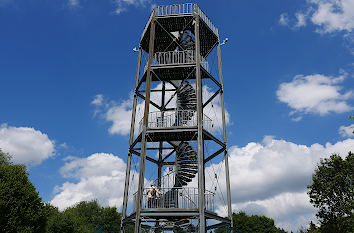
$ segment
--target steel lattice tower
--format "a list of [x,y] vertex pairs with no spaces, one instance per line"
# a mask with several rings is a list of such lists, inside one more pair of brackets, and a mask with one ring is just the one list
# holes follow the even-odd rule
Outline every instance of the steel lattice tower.
[[[175,4],[177,5],[159,6],[154,8],[142,34],[139,49],[134,95],[124,193],[122,219],[122,233],[129,224],[135,228],[135,233],[141,232],[142,228],[147,228],[154,232],[170,231],[177,232],[203,232],[224,226],[232,226],[232,216],[226,129],[226,118],[225,114],[220,42],[218,30],[207,16],[196,4]],[[217,215],[214,210],[214,193],[205,189],[205,164],[214,159],[219,155],[224,155],[227,196],[228,217],[222,217]],[[216,96],[220,96],[222,127],[222,140],[218,139],[210,129],[212,122],[210,118],[203,114],[203,110]],[[147,187],[145,174],[146,160],[156,166],[157,186],[161,194],[155,198],[147,197]],[[137,192],[129,193],[132,174],[131,170],[133,155],[140,160]],[[206,58],[215,48],[217,52],[218,70],[219,81],[209,73]],[[217,91],[203,102],[202,96],[203,80],[210,79],[217,86]],[[209,156],[204,151],[205,140],[210,140],[216,143],[220,148]],[[137,117],[139,101],[145,106],[141,121]],[[148,58],[144,67],[141,70],[142,54],[146,53]],[[150,98],[152,92],[161,93],[159,101]],[[130,195],[133,199],[131,213],[127,213]],[[146,153],[152,150],[157,150],[158,159]],[[170,167],[170,173],[163,175],[165,165]],[[191,187],[194,177],[197,181],[196,187]],[[135,121],[140,121],[138,132],[136,130]],[[153,83],[158,83],[161,88],[152,88]],[[157,143],[159,147],[148,147],[152,143]],[[150,111],[153,107],[157,111]],[[169,107],[174,100],[175,104]],[[169,97],[166,93],[172,93]],[[164,154],[165,149],[169,153]]]

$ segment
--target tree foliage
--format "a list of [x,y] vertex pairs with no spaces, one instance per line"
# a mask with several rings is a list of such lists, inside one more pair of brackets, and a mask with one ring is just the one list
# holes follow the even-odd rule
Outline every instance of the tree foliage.
[[45,232],[46,217],[43,204],[35,188],[30,181],[24,165],[12,165],[10,161],[10,155],[0,151],[0,211],[1,215],[0,220],[0,232]]
[[120,228],[120,224],[121,216],[117,211],[116,207],[101,207],[96,200],[88,202],[84,201],[79,203],[72,207],[70,207],[61,212],[57,208],[47,204],[48,221],[47,232],[51,233],[68,232],[76,233],[109,232],[119,232]]
[[11,155],[2,151],[0,147],[0,165],[11,165]]
[[[254,215],[250,216],[246,215],[245,212],[240,212],[238,213],[233,213],[233,232],[236,233],[266,233],[264,232],[271,233],[285,233],[287,232],[282,229],[277,228],[274,224],[274,220],[270,218],[263,216]],[[215,231],[217,233],[223,233],[227,232],[227,228],[220,228]]]
[[321,160],[312,177],[312,184],[308,186],[308,194],[310,198],[310,202],[318,209],[317,217],[319,218],[321,225],[321,232],[353,232],[354,220],[354,183],[353,185],[354,177],[354,153],[349,152],[346,158],[342,159],[339,155],[335,154],[332,155],[328,158]]

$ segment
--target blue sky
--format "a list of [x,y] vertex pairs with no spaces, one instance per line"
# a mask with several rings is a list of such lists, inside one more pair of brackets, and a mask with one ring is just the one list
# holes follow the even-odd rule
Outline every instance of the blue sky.
[[[96,198],[104,205],[115,205],[120,208],[128,143],[128,133],[137,54],[131,50],[138,45],[142,31],[154,5],[173,4],[177,1],[131,0],[110,0],[104,1],[82,0],[25,1],[17,0],[0,0],[0,148],[14,155],[14,161],[28,164],[31,179],[44,200],[63,208],[78,201]],[[221,39],[229,38],[229,42],[222,47],[222,53],[226,109],[229,114],[228,137],[231,158],[233,207],[234,211],[243,210],[251,214],[264,214],[275,219],[278,226],[296,231],[313,219],[315,211],[306,198],[306,186],[310,181],[312,172],[321,157],[326,157],[335,152],[344,156],[350,150],[354,150],[354,141],[351,134],[353,123],[347,116],[353,115],[354,58],[354,0],[252,1],[195,1],[219,28]]]

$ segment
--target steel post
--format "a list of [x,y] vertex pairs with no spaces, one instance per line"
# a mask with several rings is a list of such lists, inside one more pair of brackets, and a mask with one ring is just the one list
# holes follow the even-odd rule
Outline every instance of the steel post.
[[222,119],[223,131],[223,138],[225,146],[224,156],[225,166],[226,185],[227,191],[228,217],[230,218],[231,222],[231,227],[233,227],[232,214],[231,196],[230,185],[229,169],[228,154],[227,142],[226,123],[226,119],[224,101],[223,77],[222,69],[221,56],[220,40],[218,31],[217,29],[218,43],[217,47],[218,63],[219,75],[219,79],[221,86],[220,98],[221,98]]
[[151,65],[153,57],[154,50],[155,30],[155,24],[156,8],[155,6],[153,13],[151,21],[150,33],[149,44],[149,53],[147,73],[146,82],[146,89],[145,104],[142,133],[141,146],[140,166],[139,179],[137,199],[137,203],[135,223],[135,233],[140,233],[141,229],[141,214],[143,194],[144,183],[145,173],[146,151],[147,144],[146,139],[146,132],[148,124],[149,112],[150,103],[151,75]]
[[138,59],[137,63],[136,78],[134,90],[133,109],[132,107],[131,124],[130,132],[129,145],[127,163],[125,182],[123,201],[122,214],[121,228],[121,232],[124,232],[123,223],[123,221],[126,217],[129,190],[130,180],[131,159],[132,155],[131,150],[131,146],[133,142],[134,137],[135,121],[136,115],[137,97],[136,93],[140,75],[141,56],[142,50],[140,46],[139,48]]
[[199,233],[206,233],[205,203],[205,191],[204,156],[204,151],[203,128],[203,112],[202,89],[201,69],[200,52],[200,28],[199,26],[200,20],[197,9],[198,6],[194,4],[195,29],[195,43],[196,77],[197,99],[197,113],[198,135],[197,139],[198,143],[198,194],[199,201],[198,199],[199,209]]

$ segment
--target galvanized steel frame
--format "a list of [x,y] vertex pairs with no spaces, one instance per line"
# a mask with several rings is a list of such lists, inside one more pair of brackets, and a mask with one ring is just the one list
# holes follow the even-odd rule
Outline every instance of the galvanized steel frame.
[[[127,208],[130,173],[132,156],[136,155],[140,157],[140,166],[138,190],[137,196],[142,198],[144,186],[145,166],[146,159],[158,165],[158,183],[160,186],[162,173],[162,167],[166,165],[171,165],[174,163],[165,161],[175,152],[176,148],[170,143],[172,151],[164,157],[162,151],[164,148],[162,140],[159,143],[159,148],[151,148],[147,147],[147,140],[148,134],[156,131],[148,128],[148,122],[149,108],[150,104],[162,111],[166,110],[166,106],[170,101],[165,101],[165,91],[178,91],[178,86],[168,80],[160,81],[164,84],[162,90],[151,90],[152,72],[152,61],[154,54],[155,26],[157,22],[156,18],[169,16],[156,16],[157,7],[155,7],[151,15],[147,24],[146,29],[150,26],[149,53],[148,63],[146,73],[140,78],[142,48],[139,47],[138,61],[133,104],[132,118],[129,142],[129,150],[127,164],[123,203],[122,224],[121,232],[124,232],[123,226],[126,224],[135,224],[135,233],[141,232],[141,217],[147,217],[182,216],[188,218],[199,218],[199,232],[205,232],[211,229],[227,225],[232,226],[232,216],[230,187],[229,170],[227,149],[226,118],[224,106],[223,79],[221,61],[221,54],[219,34],[218,29],[211,31],[217,35],[218,41],[208,52],[208,54],[217,46],[218,65],[219,73],[219,81],[206,71],[207,75],[219,88],[203,105],[202,98],[202,83],[201,70],[204,69],[201,65],[201,60],[200,56],[196,56],[194,67],[195,67],[197,95],[197,119],[198,123],[196,128],[192,127],[183,129],[179,128],[171,130],[164,130],[171,133],[194,130],[197,134],[198,154],[198,193],[205,193],[205,164],[210,161],[223,152],[224,154],[227,190],[228,217],[224,218],[205,210],[205,195],[199,195],[199,208],[193,211],[189,209],[176,211],[162,210],[157,209],[154,211],[142,209],[141,198],[138,198],[136,211],[127,217]],[[223,143],[210,133],[203,129],[203,108],[209,104],[219,93],[221,99],[223,135]],[[134,141],[134,130],[135,126],[136,110],[138,98],[142,98],[145,102],[145,106],[142,133],[137,136]],[[200,40],[199,36],[200,14],[200,8],[194,3],[194,8],[193,17],[195,21],[195,54],[200,54]],[[221,148],[204,159],[204,143],[205,137],[219,144]],[[162,97],[161,107],[150,100],[150,93],[161,91]],[[158,160],[152,158],[146,155],[147,150],[154,150],[158,150]],[[214,219],[221,222],[210,226],[206,226],[206,219]],[[175,89],[166,89],[166,82],[171,83]],[[146,85],[145,90],[138,90],[144,81]],[[140,148],[133,148],[140,142]],[[169,69],[177,65],[168,65]],[[157,221],[155,226],[159,226],[159,221]],[[141,92],[145,92],[145,96],[141,94]],[[145,29],[143,33],[148,33]]]

